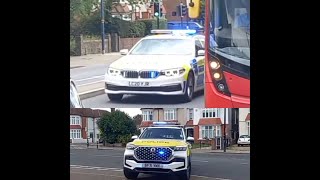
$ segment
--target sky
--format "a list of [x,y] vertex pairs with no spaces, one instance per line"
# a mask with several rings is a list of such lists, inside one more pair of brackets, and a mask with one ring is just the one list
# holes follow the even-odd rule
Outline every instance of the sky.
[[[140,109],[141,108],[115,108],[117,109],[127,113],[128,114],[132,117],[138,114],[141,114],[142,113]],[[91,108],[93,109],[97,109],[106,110],[110,112],[112,110],[109,108]]]

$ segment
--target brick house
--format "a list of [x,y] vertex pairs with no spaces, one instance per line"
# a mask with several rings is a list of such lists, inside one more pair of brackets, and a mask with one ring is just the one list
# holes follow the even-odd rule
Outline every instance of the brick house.
[[105,113],[110,113],[107,111],[96,109],[95,110],[88,108],[70,108],[70,143],[86,143],[88,138],[89,142],[96,142],[100,137],[99,138],[100,134],[97,124],[97,120]]
[[[180,16],[173,16],[174,11],[176,13],[177,13],[177,9],[176,6],[180,4],[181,1],[184,4],[186,4],[186,0],[164,0],[162,1],[164,6],[165,8],[166,6],[166,19],[169,21],[180,21]],[[184,21],[186,20],[184,16]]]

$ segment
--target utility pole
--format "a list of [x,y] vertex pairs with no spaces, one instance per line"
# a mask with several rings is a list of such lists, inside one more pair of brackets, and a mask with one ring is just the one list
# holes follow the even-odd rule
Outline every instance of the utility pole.
[[102,46],[102,54],[105,54],[105,37],[104,22],[105,22],[104,19],[105,19],[104,16],[104,0],[101,0],[101,8],[100,6],[101,12],[101,30]]

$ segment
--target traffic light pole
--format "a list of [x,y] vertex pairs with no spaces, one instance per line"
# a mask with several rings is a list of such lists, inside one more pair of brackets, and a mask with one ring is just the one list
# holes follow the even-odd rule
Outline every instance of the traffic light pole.
[[159,29],[159,16],[157,16],[157,29]]
[[102,47],[102,54],[105,54],[105,37],[104,22],[104,0],[101,0],[101,31]]

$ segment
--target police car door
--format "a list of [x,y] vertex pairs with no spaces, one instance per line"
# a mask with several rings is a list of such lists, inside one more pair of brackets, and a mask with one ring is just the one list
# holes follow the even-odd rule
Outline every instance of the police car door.
[[204,58],[205,60],[204,52],[205,48],[204,43],[204,37],[202,38],[196,38],[195,41],[195,54],[196,66],[194,66],[195,78],[195,89],[198,90],[203,89],[204,87],[204,73],[205,69],[204,66],[205,63]]

